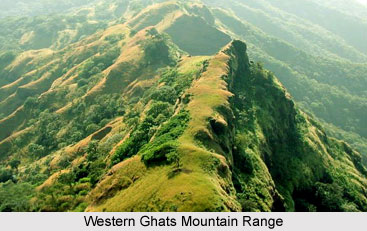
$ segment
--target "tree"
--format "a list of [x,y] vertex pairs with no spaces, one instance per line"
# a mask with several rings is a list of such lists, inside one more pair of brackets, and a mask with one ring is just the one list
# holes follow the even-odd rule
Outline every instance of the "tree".
[[19,159],[13,159],[9,162],[9,166],[13,169],[17,171],[18,171],[18,168],[20,164],[21,163]]
[[154,91],[151,95],[151,98],[155,100],[160,101],[167,102],[172,104],[175,103],[177,96],[177,94],[174,88],[169,86],[162,86]]
[[101,129],[99,128],[101,127],[96,124],[93,123],[89,124],[86,128],[86,130],[87,134],[91,134],[99,129]]
[[342,211],[342,205],[346,203],[345,202],[344,197],[343,199],[344,192],[342,187],[335,183],[330,184],[326,184],[319,182],[315,185],[316,192],[315,193],[317,204],[318,210],[321,211],[334,211],[332,212]]
[[35,157],[39,157],[44,155],[45,152],[45,148],[41,145],[35,144],[36,143],[32,143],[28,146],[28,150],[31,155]]
[[6,168],[2,168],[1,170],[0,168],[0,183],[3,183],[13,179],[13,174],[11,170]]
[[166,154],[167,160],[168,162],[173,163],[174,163],[174,171],[180,171],[182,167],[181,157],[179,153],[176,151],[172,152],[168,153],[170,154]]
[[98,159],[98,148],[99,144],[98,141],[91,141],[88,145],[87,149],[86,150],[88,154],[87,159],[89,161],[94,161]]
[[32,109],[37,105],[38,99],[37,97],[28,97],[25,102],[24,104],[24,108],[27,110],[31,110]]
[[69,171],[71,172],[61,174],[58,179],[61,184],[65,184],[69,186],[69,187],[72,192],[74,191],[73,184],[75,183],[76,177],[75,173],[73,171]]
[[165,102],[155,102],[157,103],[153,103],[150,108],[147,112],[147,117],[150,116],[154,118],[159,117],[157,116],[161,114],[167,117],[171,115],[172,111],[173,110],[169,107],[171,106],[169,103]]
[[34,194],[34,189],[32,185],[28,183],[18,183],[16,184],[10,181],[7,181],[9,182],[0,185],[0,212],[21,212],[30,211],[31,209],[29,201],[32,197]]
[[145,60],[148,65],[153,65],[161,63],[167,63],[170,61],[169,52],[169,48],[162,37],[158,35],[156,35],[151,39],[147,40],[143,43],[143,47],[145,55]]

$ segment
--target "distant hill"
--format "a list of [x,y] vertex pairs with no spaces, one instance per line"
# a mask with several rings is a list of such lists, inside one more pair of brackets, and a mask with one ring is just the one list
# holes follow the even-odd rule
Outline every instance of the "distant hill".
[[[294,4],[278,1],[126,1],[108,0],[68,6],[66,10],[48,17],[41,15],[20,18],[4,17],[0,23],[7,31],[1,33],[0,62],[0,211],[349,211],[367,211],[367,172],[363,158],[367,148],[366,109],[366,52],[358,39],[352,40],[327,25],[322,25],[296,13]],[[357,32],[364,27],[364,22],[356,23],[356,17],[338,10],[336,15],[342,15],[341,21],[356,24]],[[329,13],[335,9],[323,3],[304,1],[310,8],[317,6]]]

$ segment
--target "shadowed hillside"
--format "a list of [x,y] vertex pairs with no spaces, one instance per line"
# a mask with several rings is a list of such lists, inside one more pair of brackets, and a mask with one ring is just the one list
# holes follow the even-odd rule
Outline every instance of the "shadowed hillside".
[[[308,19],[307,15],[295,16],[294,6],[280,1],[212,1],[205,5],[198,1],[144,1],[106,0],[77,5],[67,5],[51,18],[40,15],[18,19],[4,17],[0,22],[8,31],[0,35],[0,40],[9,42],[0,44],[0,211],[367,211],[367,171],[363,163],[363,153],[366,149],[365,127],[366,97],[365,87],[366,54],[358,40],[350,40],[342,33]],[[335,11],[328,5],[315,2],[310,5],[321,4],[324,12]],[[352,17],[343,11],[336,11],[335,16]],[[11,28],[22,20],[24,27]],[[352,146],[334,137],[352,141]],[[362,22],[355,27],[364,27]]]

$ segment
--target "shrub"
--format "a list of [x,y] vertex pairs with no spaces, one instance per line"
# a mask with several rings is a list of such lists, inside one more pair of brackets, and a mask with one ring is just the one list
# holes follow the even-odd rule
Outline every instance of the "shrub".
[[[112,164],[116,164],[125,159],[137,154],[142,147],[149,142],[149,139],[154,135],[156,127],[160,125],[160,123],[164,122],[172,113],[171,106],[169,103],[163,102],[157,102],[152,104],[150,108],[146,113],[146,118],[137,128],[124,143],[117,148],[115,153],[112,158]],[[161,118],[164,117],[164,119]]]
[[147,64],[152,64],[169,63],[170,61],[169,52],[169,48],[162,37],[158,35],[156,35],[151,39],[147,40],[142,44],[143,46],[144,51],[145,55],[145,60]]
[[86,128],[86,130],[87,134],[91,134],[96,131],[100,128],[97,124],[91,123],[93,124],[89,124]]
[[194,77],[194,73],[185,74],[181,74],[176,70],[178,69],[171,68],[167,68],[162,74],[160,79],[159,82],[161,83],[165,83],[167,87],[168,86],[172,87],[175,91],[176,96],[181,94],[188,88],[189,88],[192,82]]
[[32,109],[36,106],[37,106],[38,102],[38,98],[36,97],[28,97],[25,102],[24,104],[24,108],[27,110]]
[[0,169],[0,183],[2,183],[6,182],[10,180],[13,180],[13,174],[11,170],[9,169],[4,168]]
[[122,40],[124,39],[124,35],[122,34],[112,34],[105,37],[106,42],[107,41],[113,44],[113,43],[117,43],[117,42]]
[[88,84],[88,80],[84,79],[79,79],[81,80],[78,80],[77,84],[78,88],[79,88]]
[[173,117],[157,131],[155,139],[150,143],[144,146],[141,151],[142,153],[142,160],[145,164],[149,166],[149,165],[167,162],[168,163],[175,163],[177,168],[181,167],[180,166],[180,158],[177,151],[178,144],[177,140],[183,133],[186,127],[189,120],[189,112],[184,111]]
[[331,184],[326,184],[318,182],[315,186],[315,190],[316,190],[315,194],[317,203],[317,206],[319,211],[332,211],[336,212],[338,211],[342,211],[342,205],[346,202],[343,198],[343,193],[344,195],[343,188],[335,183]]
[[154,118],[158,117],[161,114],[167,117],[171,115],[172,114],[172,110],[170,109],[171,105],[169,103],[163,102],[156,102],[152,104],[150,108],[147,112],[146,114],[148,118],[149,116]]
[[16,184],[10,181],[8,181],[8,182],[4,184],[0,184],[0,212],[19,212],[30,211],[31,207],[29,201],[32,197],[34,195],[34,191],[33,186],[27,183],[18,183]]
[[35,157],[42,157],[45,153],[45,149],[42,145],[34,144],[36,143],[32,143],[28,146],[28,150],[30,154],[31,155]]
[[112,164],[116,164],[123,160],[132,156],[138,153],[139,149],[145,144],[148,142],[148,133],[145,133],[138,130],[138,131],[134,133],[134,135],[125,141],[122,145],[117,148],[115,153],[113,157],[112,158]]
[[165,143],[151,149],[150,149],[142,154],[142,160],[147,166],[164,162],[168,161],[173,162],[173,161],[177,161],[177,152],[178,142],[172,141],[170,141]]
[[169,86],[162,86],[154,91],[151,95],[151,99],[159,101],[171,103],[171,104],[175,103],[175,101],[177,97],[175,89]]
[[21,164],[19,163],[21,163],[19,159],[11,159],[13,160],[9,161],[9,166],[13,169],[17,170],[19,165]]

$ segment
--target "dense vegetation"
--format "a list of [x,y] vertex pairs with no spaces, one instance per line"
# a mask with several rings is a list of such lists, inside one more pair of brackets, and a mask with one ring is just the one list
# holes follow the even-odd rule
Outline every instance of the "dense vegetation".
[[[348,4],[357,14],[351,15],[347,9],[316,0],[299,1],[309,14],[303,14],[292,2],[260,0],[203,1],[207,6],[198,2],[176,1],[132,0],[58,1],[46,0],[26,1],[4,1],[5,8],[0,10],[0,80],[0,211],[367,211],[367,126],[367,64],[367,55],[361,33],[366,27],[363,8]],[[245,40],[246,44],[238,40],[230,42],[231,38]]]
[[[347,172],[325,168],[316,162],[325,160],[318,155],[319,150],[314,147],[315,143],[321,146],[328,144],[327,153],[335,158],[330,164],[339,165],[339,158],[346,158],[340,153],[344,152],[352,158],[357,158],[359,163],[355,162],[355,167],[362,171],[360,180],[362,183],[367,172],[361,163],[361,156],[353,151],[344,143],[336,141],[326,135],[319,124],[312,119],[307,117],[295,107],[293,102],[288,98],[284,96],[284,89],[278,85],[276,78],[271,72],[264,70],[262,66],[258,64],[249,68],[239,66],[233,83],[235,95],[232,102],[232,106],[237,120],[236,129],[234,160],[236,164],[235,177],[235,186],[239,192],[239,200],[244,202],[243,210],[266,210],[265,203],[259,203],[259,197],[264,196],[268,197],[274,192],[265,193],[251,188],[260,188],[253,185],[249,189],[249,184],[260,184],[256,178],[263,179],[265,174],[258,172],[262,168],[258,158],[262,156],[274,181],[276,190],[281,194],[272,197],[274,201],[271,209],[275,210],[292,209],[304,211],[351,211],[366,210],[362,190],[357,186],[353,186],[343,180],[349,177]],[[284,198],[285,208],[279,203],[280,197]],[[313,126],[317,129],[315,133],[311,131]],[[245,63],[243,59],[238,63]],[[319,138],[323,141],[318,143]],[[243,99],[252,99],[251,101]]]
[[[362,32],[367,30],[366,24],[360,17],[352,16],[334,9],[324,8],[317,4],[325,5],[323,1],[308,4],[304,1],[293,3],[289,3],[285,1],[228,1],[224,7],[231,9],[234,14],[223,10],[215,10],[214,14],[225,26],[229,30],[240,38],[245,40],[250,48],[249,55],[254,60],[263,62],[265,67],[273,71],[292,95],[300,107],[305,111],[316,116],[320,121],[328,126],[328,133],[339,138],[345,139],[361,152],[366,154],[366,126],[367,122],[365,118],[367,111],[366,90],[366,53],[362,48],[364,43],[360,42],[354,48],[352,43],[341,34],[319,23],[328,21],[328,24],[338,25],[342,24],[346,31],[361,41],[365,37]],[[304,19],[302,14],[293,13],[305,8],[313,14],[332,15],[333,19],[329,18],[309,21]],[[222,1],[215,1],[209,4],[222,4]],[[356,27],[363,28],[354,33],[353,31]],[[349,7],[353,6],[353,3],[348,3]],[[329,13],[320,13],[325,10]]]

